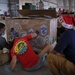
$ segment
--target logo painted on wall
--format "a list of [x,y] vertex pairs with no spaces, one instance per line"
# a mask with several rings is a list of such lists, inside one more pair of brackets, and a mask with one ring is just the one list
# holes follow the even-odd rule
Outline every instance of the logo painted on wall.
[[42,38],[44,37],[38,36],[35,41],[36,41],[36,45],[39,47],[43,47],[45,44],[45,40]]
[[33,29],[29,29],[28,34],[34,33],[34,30]]
[[42,25],[40,28],[40,31],[41,35],[45,36],[46,35],[48,31],[48,27],[46,25]]
[[23,20],[22,23],[23,25],[27,25],[29,21],[30,20]]
[[48,34],[47,37],[46,35],[44,39],[47,44],[50,44],[50,36]]
[[19,41],[16,45],[14,49],[14,52],[17,54],[21,54],[25,53],[27,49],[27,45],[25,41]]

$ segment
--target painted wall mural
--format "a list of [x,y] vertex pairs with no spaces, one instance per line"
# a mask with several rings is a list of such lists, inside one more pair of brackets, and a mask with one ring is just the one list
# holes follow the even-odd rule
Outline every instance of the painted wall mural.
[[33,47],[35,51],[41,51],[44,47],[45,46],[48,44],[52,44],[55,40],[56,42],[56,38],[57,34],[56,36],[57,32],[57,20],[55,19],[6,19],[6,22],[7,36],[8,41],[10,39],[10,35],[9,35],[11,28],[13,28],[19,33],[26,32],[27,34],[32,33],[34,33],[37,29],[39,32],[38,37],[37,37],[34,39],[30,41],[30,42]]

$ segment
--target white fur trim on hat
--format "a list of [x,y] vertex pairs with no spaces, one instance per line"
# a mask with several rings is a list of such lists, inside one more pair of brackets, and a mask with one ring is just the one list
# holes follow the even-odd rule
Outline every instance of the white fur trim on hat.
[[60,16],[59,19],[58,19],[61,24],[64,28],[71,29],[73,28],[73,24],[66,24],[66,23],[63,18],[64,17]]
[[68,29],[72,29],[73,27],[74,26],[70,24],[66,24],[65,22],[60,23],[62,24],[62,26]]

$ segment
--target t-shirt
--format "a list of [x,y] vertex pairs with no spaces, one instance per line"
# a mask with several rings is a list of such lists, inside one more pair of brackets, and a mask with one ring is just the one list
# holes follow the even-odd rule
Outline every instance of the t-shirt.
[[66,31],[62,34],[62,35],[54,49],[55,50],[60,53],[64,53],[67,59],[74,63],[75,65],[75,30],[71,29],[70,29]]
[[58,41],[61,36],[64,31],[65,33],[65,28],[64,27],[58,28],[57,29],[57,43]]
[[32,39],[31,35],[27,35],[29,36],[25,36],[21,38],[16,39],[14,42],[14,44],[11,50],[11,56],[15,56],[13,55],[17,56],[17,57],[24,68],[31,68],[32,67],[38,62],[39,58],[37,54],[36,55],[32,48],[29,42],[27,41],[31,39]]
[[8,42],[7,44],[6,39],[1,36],[0,37],[0,50],[4,49],[2,48],[7,48],[8,46]]

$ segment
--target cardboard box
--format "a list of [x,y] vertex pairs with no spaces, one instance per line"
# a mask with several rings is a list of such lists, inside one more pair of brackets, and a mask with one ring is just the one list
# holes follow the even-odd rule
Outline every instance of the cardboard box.
[[37,38],[36,38],[31,41],[30,42],[33,47],[35,51],[41,51],[44,47],[44,46],[48,44],[52,44],[56,41],[57,35],[57,19],[48,19],[44,18],[38,19],[26,19],[22,18],[24,19],[20,18],[18,19],[6,19],[6,22],[7,36],[8,41],[10,38],[10,29],[13,28],[19,33],[24,32],[28,33],[27,34],[35,32],[37,30],[40,32]]
[[1,53],[0,56],[0,65],[2,65],[8,62],[9,60],[9,54],[7,53]]
[[43,16],[44,15],[51,16],[52,18],[56,18],[57,17],[56,14],[56,10],[55,9],[52,9],[48,10],[18,10],[19,14],[23,16],[24,18],[24,16],[35,15]]
[[4,16],[0,16],[0,20],[4,20],[6,18]]

